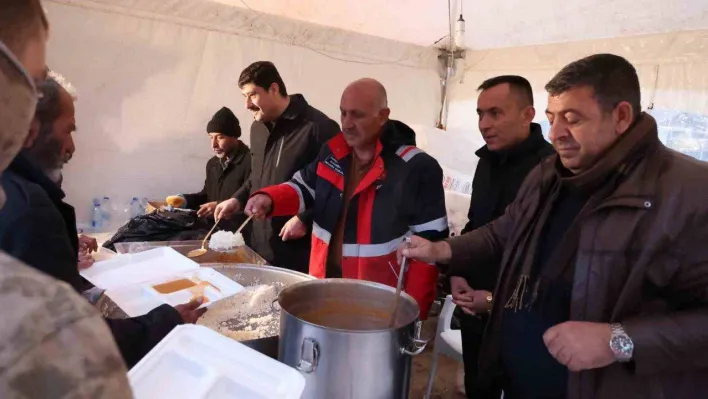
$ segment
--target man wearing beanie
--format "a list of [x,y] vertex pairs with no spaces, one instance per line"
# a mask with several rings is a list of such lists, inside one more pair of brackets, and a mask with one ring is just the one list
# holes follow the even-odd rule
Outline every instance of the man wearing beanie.
[[215,156],[208,161],[206,167],[206,177],[203,189],[199,193],[183,195],[186,208],[197,210],[200,217],[207,218],[213,217],[215,207],[220,202],[230,198],[235,192],[239,190],[250,175],[251,167],[251,156],[249,147],[240,141],[241,131],[239,120],[229,108],[224,107],[217,111],[207,125],[207,131]]

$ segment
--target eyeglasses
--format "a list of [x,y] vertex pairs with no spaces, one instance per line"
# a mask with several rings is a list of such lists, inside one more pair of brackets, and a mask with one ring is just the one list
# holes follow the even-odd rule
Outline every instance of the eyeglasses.
[[0,54],[8,59],[9,59],[10,63],[14,65],[20,72],[24,76],[26,81],[31,88],[34,93],[36,94],[38,101],[41,99],[41,93],[39,93],[37,89],[37,85],[20,62],[9,49],[1,40],[0,43]]

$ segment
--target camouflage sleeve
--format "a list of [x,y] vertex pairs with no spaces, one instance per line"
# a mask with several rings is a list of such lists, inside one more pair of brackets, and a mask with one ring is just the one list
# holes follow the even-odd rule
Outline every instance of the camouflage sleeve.
[[13,260],[13,265],[8,265],[8,257],[0,252],[0,301],[3,305],[3,321],[0,326],[0,398],[131,398],[132,394],[129,385],[125,366],[109,330],[99,313],[68,285],[41,274]]

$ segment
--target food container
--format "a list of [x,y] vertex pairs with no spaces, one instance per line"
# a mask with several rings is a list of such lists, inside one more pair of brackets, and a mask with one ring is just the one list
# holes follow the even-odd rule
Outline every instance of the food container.
[[395,288],[367,281],[344,279],[326,279],[301,282],[285,288],[279,295],[278,302],[281,309],[279,356],[280,361],[299,370],[306,379],[306,387],[302,397],[309,399],[327,399],[331,398],[352,399],[395,399],[408,397],[411,367],[411,357],[421,353],[425,348],[426,342],[419,339],[418,305],[412,297],[403,292],[399,305],[396,322],[393,327],[389,327],[390,316],[395,302]]
[[[134,254],[125,254],[116,256],[109,260],[95,263],[90,267],[81,271],[81,275],[97,287],[106,290],[105,295],[109,297],[130,317],[140,316],[163,304],[176,305],[188,302],[192,299],[200,296],[208,299],[200,306],[207,307],[244,289],[242,286],[212,269],[202,268],[196,263],[170,248],[162,247]],[[176,286],[180,281],[187,284],[180,287]]]
[[[265,265],[268,263],[253,250],[247,246],[238,247],[228,252],[219,252],[208,249],[207,244],[207,253],[199,257],[193,258],[194,261],[200,264],[223,263],[236,263],[260,265]],[[202,244],[201,240],[193,240],[189,241],[165,241],[143,242],[123,242],[115,244],[116,252],[120,254],[131,253],[137,253],[159,247],[169,247],[186,256],[189,251],[201,248]]]
[[[269,266],[265,266],[242,264],[202,264],[203,269],[211,268],[237,283],[243,286],[248,286],[260,284],[276,284],[286,287],[302,281],[314,280],[313,276],[285,269]],[[256,339],[240,341],[242,343],[272,358],[277,358],[278,354],[278,333],[273,335]],[[96,305],[105,317],[116,318],[123,318],[127,317],[124,311],[118,306],[108,297],[104,294],[98,300]]]
[[135,399],[167,398],[174,399],[217,399],[234,398],[267,399],[275,398],[290,399],[299,399],[305,384],[304,378],[295,370],[263,355],[248,347],[225,337],[205,327],[190,325],[183,325],[175,328],[135,366],[127,374]]

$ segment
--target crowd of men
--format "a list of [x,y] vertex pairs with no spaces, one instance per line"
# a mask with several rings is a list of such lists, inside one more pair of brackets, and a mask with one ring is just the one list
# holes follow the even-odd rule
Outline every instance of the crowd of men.
[[[228,107],[215,112],[206,129],[215,156],[207,162],[204,188],[198,193],[181,195],[184,205],[204,218],[240,222],[246,215],[256,217],[246,236],[247,243],[271,264],[305,272],[319,278],[354,278],[395,285],[401,257],[410,259],[405,289],[418,303],[424,320],[430,311],[440,270],[446,270],[462,331],[467,395],[476,398],[532,398],[693,398],[708,395],[708,249],[702,244],[708,228],[708,210],[702,188],[708,183],[708,165],[665,148],[659,140],[655,119],[641,111],[639,80],[635,68],[623,57],[599,53],[568,64],[546,86],[549,96],[545,113],[551,124],[549,145],[536,123],[532,87],[522,76],[498,76],[480,84],[478,103],[479,129],[487,145],[476,152],[480,159],[473,183],[468,225],[460,236],[449,238],[441,170],[436,160],[416,147],[414,131],[402,122],[391,120],[386,90],[380,82],[366,78],[350,83],[340,97],[341,126],[313,107],[299,94],[290,94],[273,63],[258,61],[242,71],[238,85],[254,118],[250,131],[250,148],[240,141],[240,122]],[[175,307],[164,305],[141,317],[120,320],[104,318],[80,294],[91,288],[78,274],[97,242],[77,234],[73,207],[64,202],[62,167],[77,150],[73,142],[76,94],[61,76],[46,67],[45,56],[49,25],[38,0],[6,0],[0,10],[0,173],[0,296],[5,306],[0,355],[0,397],[131,397],[125,373],[178,324],[195,322],[202,314],[197,301]]]

